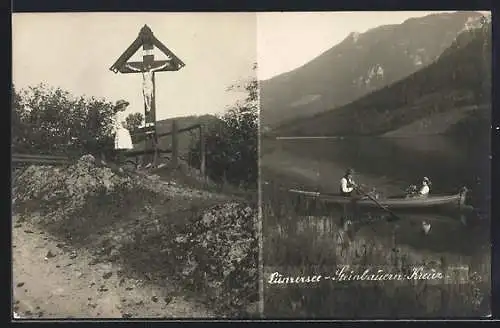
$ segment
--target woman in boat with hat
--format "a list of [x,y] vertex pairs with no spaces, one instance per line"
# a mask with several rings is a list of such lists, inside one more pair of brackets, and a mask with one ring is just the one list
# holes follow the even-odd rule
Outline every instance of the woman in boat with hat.
[[431,182],[429,178],[428,177],[424,177],[422,181],[422,184],[419,191],[419,195],[424,197],[429,195],[430,191]]
[[429,178],[428,177],[424,177],[421,185],[419,189],[416,185],[410,185],[407,190],[406,192],[407,194],[406,198],[419,197],[426,197],[428,196],[430,192],[430,188],[432,184]]
[[119,163],[123,162],[124,153],[129,150],[133,149],[133,145],[130,133],[126,127],[126,120],[125,111],[129,105],[129,102],[122,100],[118,100],[114,108],[115,113],[114,122],[114,133],[115,131],[114,147],[117,153],[117,159]]

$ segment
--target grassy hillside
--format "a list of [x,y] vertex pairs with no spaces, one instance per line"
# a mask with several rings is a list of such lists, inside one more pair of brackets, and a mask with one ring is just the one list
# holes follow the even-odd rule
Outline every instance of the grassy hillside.
[[[275,133],[279,135],[309,136],[314,135],[380,135],[397,129],[422,119],[447,112],[476,105],[489,104],[491,99],[491,25],[486,25],[482,28],[465,31],[456,40],[448,50],[443,53],[434,63],[402,80],[364,97],[345,106],[307,118],[293,121],[278,128]],[[489,108],[479,117],[488,118]],[[482,121],[481,126],[489,123]]]
[[345,105],[367,94],[404,78],[430,64],[440,56],[452,43],[461,31],[479,17],[480,13],[470,12],[456,12],[435,14],[407,20],[401,24],[379,26],[364,33],[352,33],[344,40],[303,66],[292,71],[261,82],[261,123],[265,126],[275,127],[291,119],[309,116]]
[[[18,223],[22,220],[26,221],[67,244],[74,253],[88,250],[96,263],[111,263],[122,268],[123,276],[136,281],[136,285],[150,283],[172,296],[180,296],[198,299],[212,308],[221,316],[241,316],[249,304],[256,301],[257,294],[256,265],[257,237],[255,228],[256,218],[256,204],[228,195],[210,192],[181,183],[179,179],[162,180],[158,176],[145,174],[124,174],[110,168],[96,165],[91,156],[85,156],[69,167],[32,166],[17,171],[13,178],[13,215]],[[76,286],[66,292],[79,292]],[[169,288],[176,285],[176,295]],[[110,305],[119,306],[120,299],[116,304],[111,301]],[[42,279],[51,277],[36,277]]]

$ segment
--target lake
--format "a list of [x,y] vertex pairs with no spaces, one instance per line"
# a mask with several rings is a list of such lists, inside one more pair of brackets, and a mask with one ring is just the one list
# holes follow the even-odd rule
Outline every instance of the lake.
[[[333,139],[262,140],[262,156],[261,161],[264,179],[270,170],[285,170],[298,172],[296,181],[302,181],[306,172],[305,167],[309,171],[308,184],[319,189],[332,192],[338,192],[338,182],[347,167],[353,168],[359,173],[358,182],[363,183],[362,177],[379,179],[385,177],[383,185],[375,186],[382,189],[392,187],[390,191],[403,190],[411,183],[418,184],[425,175],[433,182],[432,193],[455,193],[462,185],[468,187],[476,205],[488,210],[490,201],[490,153],[489,140],[483,142],[464,139],[456,141],[441,137],[385,138],[360,137],[341,140]],[[292,176],[285,179],[294,180]]]
[[[489,223],[490,191],[490,166],[489,141],[479,142],[458,141],[440,137],[391,138],[297,139],[276,140],[263,138],[261,142],[261,169],[263,212],[264,270],[307,271],[323,266],[337,266],[341,264],[359,264],[392,267],[403,258],[412,265],[433,262],[448,266],[467,268],[469,277],[474,273],[481,276],[482,290],[487,295],[490,291],[490,227]],[[479,210],[473,213],[401,213],[395,223],[384,219],[383,211],[361,214],[362,218],[373,218],[370,222],[355,222],[349,232],[352,236],[350,255],[341,254],[335,240],[340,231],[342,210],[323,206],[306,210],[298,208],[285,190],[292,187],[300,189],[334,193],[338,191],[339,180],[348,166],[355,169],[357,182],[374,187],[384,196],[401,194],[409,184],[418,184],[425,175],[432,180],[431,194],[452,194],[465,185],[471,190],[467,202]],[[319,317],[342,317],[353,312],[346,307],[332,309],[332,304],[342,300],[330,298],[328,288],[312,289],[285,289],[266,286],[265,305],[267,316],[278,317],[282,316]],[[452,285],[443,282],[446,292],[441,291],[441,301],[430,310],[422,308],[422,302],[427,303],[435,296],[428,295],[425,302],[413,300],[412,293],[407,290],[399,296],[413,301],[404,303],[406,313],[422,316],[459,315],[477,315],[489,309],[483,301],[478,309],[464,300],[471,300],[472,283],[466,282],[469,291],[450,290]],[[393,313],[396,305],[389,302],[375,311],[379,317]],[[431,223],[429,234],[423,234],[422,221]],[[273,303],[278,298],[291,300],[280,307]],[[306,294],[317,301],[303,301]],[[362,293],[374,294],[364,286]],[[389,292],[375,292],[381,298]],[[371,254],[366,254],[367,245],[371,245]],[[358,255],[363,248],[365,255]],[[367,316],[375,312],[365,311]]]

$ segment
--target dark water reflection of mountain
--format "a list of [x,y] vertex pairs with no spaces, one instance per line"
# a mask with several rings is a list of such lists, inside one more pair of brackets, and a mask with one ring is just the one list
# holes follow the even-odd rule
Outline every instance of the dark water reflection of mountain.
[[[489,241],[489,223],[485,221],[473,221],[467,215],[459,216],[451,214],[425,214],[397,213],[402,218],[396,222],[388,222],[384,220],[375,220],[371,222],[366,222],[355,223],[354,230],[363,234],[363,232],[376,234],[378,239],[385,239],[389,240],[395,237],[394,242],[399,245],[403,245],[426,252],[435,253],[446,253],[461,254],[467,256],[474,256],[487,253],[490,246]],[[293,223],[296,227],[295,234],[307,233],[328,238],[334,241],[339,221],[328,217],[308,217],[300,219]],[[422,234],[421,224],[424,220],[431,224],[431,229],[427,235]],[[384,213],[370,213],[375,217]],[[287,231],[294,231],[288,228]]]

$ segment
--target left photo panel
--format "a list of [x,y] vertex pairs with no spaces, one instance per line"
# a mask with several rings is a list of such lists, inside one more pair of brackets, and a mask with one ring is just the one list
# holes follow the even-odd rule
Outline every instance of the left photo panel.
[[260,220],[258,208],[258,124],[259,96],[257,79],[256,18],[255,13],[23,13],[12,15],[12,199],[12,316],[17,319],[192,318],[259,318],[262,311],[259,278]]

